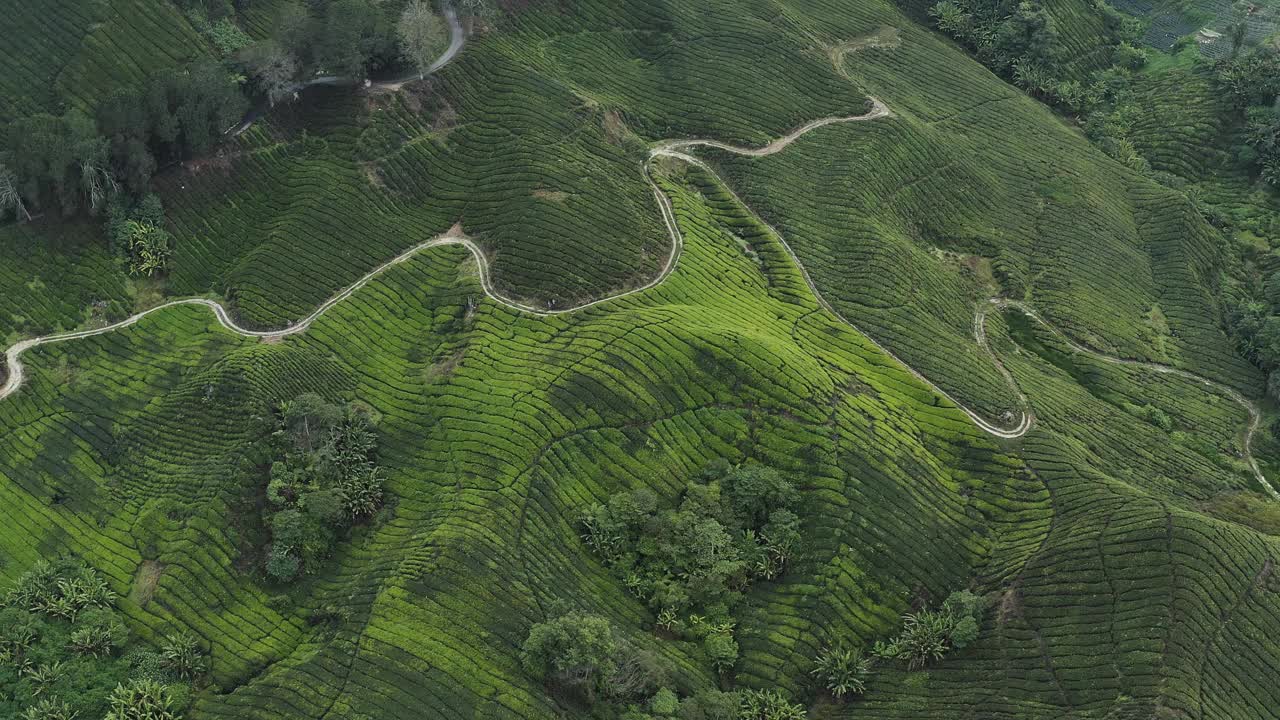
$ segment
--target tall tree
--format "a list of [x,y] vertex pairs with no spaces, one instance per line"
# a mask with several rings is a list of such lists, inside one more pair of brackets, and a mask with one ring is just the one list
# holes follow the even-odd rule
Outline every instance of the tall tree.
[[397,32],[402,53],[419,71],[420,77],[424,77],[436,57],[435,40],[439,32],[437,19],[428,3],[418,0],[412,0],[404,9],[397,25]]
[[460,0],[460,6],[464,14],[473,18],[486,18],[493,14],[495,8],[490,0]]
[[16,175],[4,165],[0,163],[0,213],[12,211],[19,222],[30,220],[31,216],[27,209],[21,193],[18,188],[18,181]]
[[94,123],[82,114],[72,111],[61,117],[43,114],[22,118],[11,123],[6,144],[15,186],[27,205],[39,207],[49,203],[58,204],[65,214],[72,214],[86,205],[95,211],[116,187],[108,170],[107,141],[97,135]]
[[298,59],[280,43],[269,39],[249,46],[241,52],[240,59],[260,90],[267,95],[271,105],[287,97],[294,91],[299,70]]

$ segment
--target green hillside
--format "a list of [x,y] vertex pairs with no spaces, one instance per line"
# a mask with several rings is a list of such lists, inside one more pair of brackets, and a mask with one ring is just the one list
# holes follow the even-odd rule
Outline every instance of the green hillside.
[[[1145,115],[1130,137],[1150,166],[1202,189],[1196,196],[1115,161],[1074,126],[921,23],[924,9],[881,0],[541,1],[506,3],[473,27],[462,54],[436,75],[397,91],[321,86],[275,108],[211,155],[183,160],[155,176],[174,250],[167,273],[137,278],[91,217],[44,217],[0,227],[0,336],[7,344],[60,330],[98,327],[173,298],[217,299],[230,309],[225,321],[203,304],[166,306],[121,329],[27,349],[21,385],[0,403],[0,592],[18,584],[41,559],[77,556],[106,580],[136,646],[161,649],[179,632],[194,638],[208,669],[177,682],[185,718],[561,718],[781,720],[788,718],[1278,718],[1280,515],[1249,461],[1280,483],[1280,454],[1263,372],[1239,353],[1227,321],[1241,278],[1275,269],[1263,249],[1245,256],[1202,208],[1206,197],[1266,247],[1275,199],[1233,164],[1205,71],[1176,66],[1134,81]],[[799,540],[772,570],[740,570],[719,602],[678,598],[691,581],[675,568],[655,582],[601,551],[583,512],[651,496],[655,518],[736,501],[742,468],[772,468],[793,487]],[[346,523],[311,571],[284,582],[270,568],[290,402],[312,393],[354,408],[376,428],[381,507]],[[530,670],[530,629],[576,612],[603,618],[627,650],[659,670],[651,688],[611,694]],[[835,646],[872,653],[961,589],[985,599],[977,634],[919,668],[878,658],[861,692],[837,698],[811,670]],[[21,717],[19,695],[39,683],[0,628],[0,712]],[[1096,14],[1068,2],[1052,4],[1078,72],[1087,75]],[[716,691],[775,691],[799,707],[797,714],[708,710]],[[227,327],[284,329],[359,281],[301,332],[257,338]],[[430,247],[368,274],[418,244],[443,234],[472,237],[485,262],[459,244]],[[810,129],[785,146],[768,144],[820,118],[855,118],[876,106],[889,114]],[[633,553],[652,560],[666,528],[650,519]],[[696,137],[768,153],[699,146],[656,152],[662,141]],[[729,563],[727,546],[704,547],[709,515],[688,548]],[[67,80],[57,102],[91,105],[96,95]],[[242,24],[269,35],[269,10],[250,5]],[[772,547],[764,529],[749,527],[733,547]],[[672,249],[667,204],[679,234],[673,271],[661,276]],[[198,45],[145,37],[177,55]],[[0,50],[21,55],[20,40],[4,31]],[[52,107],[32,94],[13,113]],[[1041,321],[992,298],[1025,302]],[[727,637],[737,657],[716,665]],[[169,4],[138,2],[163,19]]]

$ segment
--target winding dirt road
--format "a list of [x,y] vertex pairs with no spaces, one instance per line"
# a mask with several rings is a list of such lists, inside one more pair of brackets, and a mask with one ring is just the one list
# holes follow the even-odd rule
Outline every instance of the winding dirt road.
[[[1043,318],[1033,309],[1024,303],[1012,300],[997,298],[990,301],[991,307],[998,309],[1012,308],[1019,311],[1047,328],[1074,352],[1091,357],[1106,363],[1133,367],[1195,381],[1235,402],[1245,409],[1250,419],[1243,436],[1242,454],[1259,484],[1275,499],[1280,500],[1280,493],[1265,477],[1251,451],[1252,438],[1260,427],[1262,415],[1256,404],[1231,387],[1188,371],[1161,364],[1122,358],[1106,354],[1075,341]],[[1009,381],[1014,381],[1002,364],[986,344],[985,335],[985,318],[987,313],[984,308],[976,315],[975,326],[979,340]]]
[[[27,339],[6,350],[7,379],[0,391],[0,401],[19,390],[25,377],[21,355],[36,346],[96,336],[131,326],[152,313],[180,305],[202,305],[211,309],[222,326],[242,336],[275,339],[304,332],[315,320],[388,269],[427,249],[448,245],[464,246],[476,259],[484,293],[497,304],[538,317],[570,313],[639,293],[659,285],[675,270],[684,244],[670,200],[651,176],[652,163],[661,158],[671,158],[699,166],[712,174],[743,208],[750,209],[708,164],[685,151],[706,146],[745,156],[760,157],[776,154],[809,132],[834,124],[869,121],[893,116],[891,111],[878,99],[872,98],[872,108],[863,115],[817,119],[761,148],[747,148],[707,139],[681,139],[655,142],[640,169],[656,199],[671,242],[670,251],[658,274],[645,285],[572,307],[557,309],[539,308],[505,296],[493,284],[490,263],[480,247],[457,228],[415,246],[374,269],[330,298],[306,317],[287,328],[265,331],[250,330],[237,324],[223,304],[208,298],[185,298],[171,301],[104,327]],[[1251,417],[1244,436],[1243,454],[1259,483],[1277,500],[1280,495],[1265,478],[1251,452],[1251,442],[1262,421],[1258,407],[1234,389],[1190,372],[1163,365],[1114,357],[1076,343],[1024,304],[1004,299],[991,299],[989,308],[980,308],[974,317],[974,339],[994,363],[1017,398],[1019,419],[1008,427],[991,422],[963,404],[834,309],[825,298],[783,235],[756,215],[756,219],[769,229],[791,258],[822,308],[856,331],[926,385],[960,409],[982,430],[998,438],[1015,439],[1025,435],[1035,424],[1034,410],[1014,378],[990,347],[986,339],[985,320],[990,308],[1012,308],[1022,311],[1062,338],[1074,351],[1109,363],[1133,366],[1194,380],[1242,405]],[[462,45],[458,41],[438,64],[443,66]],[[451,20],[456,23],[456,16],[447,5]]]

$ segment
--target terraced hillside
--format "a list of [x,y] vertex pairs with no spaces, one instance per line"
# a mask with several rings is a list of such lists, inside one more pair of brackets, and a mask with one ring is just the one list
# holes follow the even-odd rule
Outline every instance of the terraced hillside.
[[[211,670],[188,718],[532,718],[621,716],[621,708],[587,708],[529,673],[519,654],[532,625],[572,609],[606,616],[629,643],[658,657],[681,698],[722,686],[776,689],[819,718],[1280,718],[1274,563],[1279,533],[1247,462],[1247,412],[1227,393],[1193,378],[1096,360],[1016,310],[985,312],[985,348],[975,338],[975,317],[996,293],[1026,302],[1075,341],[1112,355],[1179,367],[1257,397],[1260,374],[1230,351],[1215,302],[1221,240],[1186,200],[1114,163],[1048,112],[883,1],[611,2],[522,3],[426,85],[383,96],[324,89],[256,124],[221,154],[164,174],[158,181],[177,239],[169,294],[225,297],[241,325],[283,328],[386,261],[439,234],[466,232],[484,253],[487,283],[467,247],[441,244],[393,262],[295,334],[262,340],[229,331],[205,305],[165,307],[120,330],[31,348],[20,388],[0,401],[0,589],[44,557],[75,553],[107,577],[134,632],[145,643],[185,630],[209,650]],[[661,629],[656,613],[592,552],[577,521],[583,509],[623,491],[650,489],[664,508],[714,459],[772,465],[796,480],[803,542],[780,576],[751,583],[737,612],[740,658],[718,674],[702,645]],[[322,571],[285,586],[262,573],[263,458],[255,454],[280,403],[310,391],[372,409],[388,498],[384,510],[343,537]],[[90,229],[50,222],[5,230],[2,312],[14,337],[127,313],[138,300]],[[865,650],[899,632],[903,616],[968,587],[991,600],[975,642],[920,671],[881,661],[860,697],[837,703],[809,675],[817,653],[838,643]],[[818,118],[861,116],[871,94],[892,113],[812,129],[764,157],[694,145],[655,154],[660,142],[696,137],[758,148]],[[1011,441],[993,438],[949,398],[1000,425],[1015,425],[1022,394],[1036,421]],[[652,287],[569,313],[544,313],[649,284],[672,256],[670,219],[679,231],[673,271]]]

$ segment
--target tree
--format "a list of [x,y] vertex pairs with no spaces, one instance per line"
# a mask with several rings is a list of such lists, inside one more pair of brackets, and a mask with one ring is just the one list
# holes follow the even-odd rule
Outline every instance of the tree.
[[837,645],[836,647],[824,649],[815,660],[815,666],[809,673],[816,677],[831,694],[838,699],[842,699],[847,695],[860,695],[865,692],[865,684],[871,673],[871,659],[863,658],[859,652]]
[[277,19],[275,36],[281,46],[283,51],[304,64],[313,57],[315,38],[319,31],[317,22],[303,6],[297,3],[290,2],[285,4],[281,9]]
[[136,197],[145,194],[157,165],[150,145],[151,135],[151,123],[141,89],[131,88],[117,91],[98,106],[97,121],[99,129],[109,140],[111,161],[114,171],[128,191]]
[[957,591],[948,596],[940,609],[933,611],[927,610],[903,615],[904,627],[900,634],[888,642],[876,642],[872,653],[879,658],[906,661],[909,669],[916,670],[931,662],[942,658],[949,650],[963,648],[978,637],[979,622],[985,609],[985,601],[979,596],[967,591]]
[[1260,175],[1261,179],[1276,188],[1280,188],[1280,154],[1265,161],[1260,171]]
[[122,231],[128,252],[131,273],[141,275],[152,276],[166,268],[172,252],[171,245],[171,236],[166,230],[152,223],[132,219],[125,221]]
[[1248,20],[1253,9],[1251,3],[1241,0],[1237,0],[1233,5],[1228,28],[1231,44],[1231,59],[1237,57],[1244,43],[1248,30]]
[[283,422],[284,428],[295,449],[310,451],[318,448],[329,431],[341,421],[342,411],[340,406],[326,401],[315,393],[307,393],[283,404]]
[[246,71],[250,74],[260,91],[266,94],[272,105],[293,93],[296,86],[296,79],[299,73],[299,63],[296,57],[277,41],[268,39],[250,45],[240,52],[239,58]]
[[429,4],[420,0],[412,0],[404,9],[397,24],[397,33],[402,54],[416,67],[421,77],[425,77],[436,56],[436,39],[439,33],[438,21]]
[[327,5],[313,45],[316,63],[322,68],[336,75],[353,78],[365,78],[369,69],[395,54],[393,31],[385,22],[381,8],[369,0],[334,0]]
[[1022,0],[1012,14],[997,27],[991,43],[991,56],[999,67],[1007,67],[1019,60],[1044,66],[1054,65],[1057,42],[1057,33],[1052,19],[1039,3]]
[[763,523],[771,512],[776,509],[789,507],[795,502],[797,495],[794,486],[772,467],[755,463],[748,463],[731,472],[725,480],[726,487],[734,512],[749,526],[758,526]]
[[522,647],[521,660],[527,671],[546,680],[584,691],[589,697],[602,688],[615,670],[619,643],[608,620],[600,616],[574,611],[557,618],[533,625]]
[[679,699],[675,692],[668,688],[664,687],[656,692],[649,702],[649,708],[652,713],[659,716],[674,716],[679,708]]
[[270,448],[276,459],[271,464],[266,492],[269,508],[267,519],[273,533],[267,572],[280,581],[292,580],[300,571],[315,572],[336,543],[339,530],[376,512],[383,502],[383,474],[376,464],[377,434],[367,412],[360,407],[329,402],[310,392],[281,404],[278,430],[270,436]]
[[[108,198],[116,192],[118,188],[116,181],[110,170],[108,155],[109,145],[106,139],[98,136],[94,130],[85,128],[83,137],[76,140],[73,148],[75,163],[75,168],[78,173],[80,190],[90,209],[94,211],[98,210]],[[84,123],[89,123],[88,119],[84,118]]]
[[974,30],[974,23],[973,16],[953,0],[942,0],[929,9],[929,13],[934,19],[939,29],[955,38],[967,41],[971,41]]
[[749,690],[740,693],[741,699],[740,712],[738,716],[739,720],[803,720],[808,716],[803,707],[792,703],[777,690]]
[[68,704],[57,698],[43,698],[34,705],[27,708],[20,717],[20,720],[75,720],[76,714]]
[[16,175],[0,162],[0,215],[6,212],[12,211],[16,219],[20,222],[30,221],[31,216],[27,209],[21,193],[18,188],[18,180]]
[[770,513],[768,523],[764,525],[760,532],[768,565],[759,569],[759,574],[767,579],[776,577],[792,556],[801,540],[799,517],[792,511],[782,508]]
[[73,111],[61,116],[40,114],[12,121],[7,136],[7,166],[12,174],[11,181],[24,202],[23,213],[27,206],[39,207],[45,204],[58,204],[66,215],[72,214],[84,207],[96,210],[114,190],[115,182],[108,171],[108,146],[105,138],[99,137],[93,122],[81,113]]
[[128,640],[128,630],[118,619],[114,611],[105,609],[97,609],[84,612],[80,617],[75,628],[70,636],[70,648],[78,654],[102,657],[109,655],[124,647]]
[[703,648],[714,669],[718,672],[727,672],[733,668],[738,658],[740,650],[737,642],[729,632],[711,632],[703,639]]
[[494,12],[494,6],[491,0],[460,0],[460,6],[464,14],[473,18],[486,18],[491,16]]

